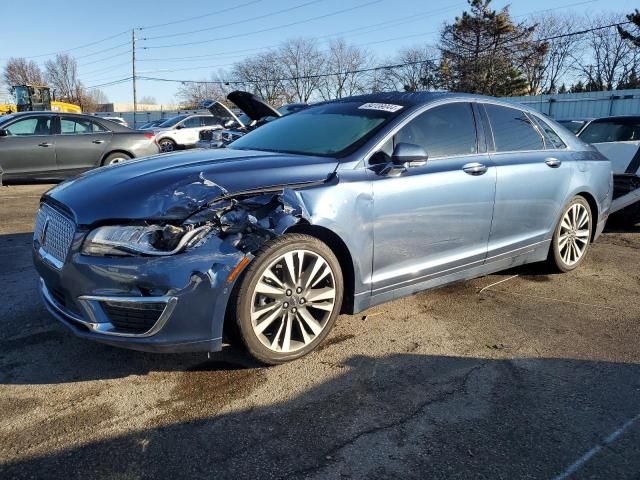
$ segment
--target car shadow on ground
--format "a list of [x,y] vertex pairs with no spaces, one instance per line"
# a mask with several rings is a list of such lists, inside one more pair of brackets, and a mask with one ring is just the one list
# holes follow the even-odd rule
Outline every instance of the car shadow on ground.
[[[95,418],[78,403],[69,415],[84,419],[71,425],[75,446],[3,464],[0,469],[3,478],[235,478],[551,478],[565,471],[572,463],[640,413],[640,365],[566,359],[509,358],[497,359],[451,357],[410,354],[394,354],[376,358],[356,356],[332,366],[337,370],[331,380],[307,390],[286,400],[229,412],[228,404],[263,387],[264,369],[247,372],[252,381],[244,377],[228,378],[214,368],[200,376],[197,389],[189,371],[174,389],[175,395],[158,403],[159,416],[142,430],[90,442],[95,428],[118,418],[107,408]],[[632,421],[611,446],[579,468],[591,478],[630,478],[640,470],[640,429]],[[46,426],[38,424],[12,433],[2,441],[17,446],[33,441]],[[196,418],[187,418],[195,408]]]

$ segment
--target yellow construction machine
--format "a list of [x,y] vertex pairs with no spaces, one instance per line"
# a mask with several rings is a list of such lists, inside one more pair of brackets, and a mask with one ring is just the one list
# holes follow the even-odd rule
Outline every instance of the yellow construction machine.
[[0,115],[17,112],[32,111],[40,111],[49,110],[61,112],[76,113],[81,113],[81,109],[79,106],[69,103],[57,101],[52,98],[50,86],[25,84],[11,87],[14,94],[14,103],[10,104],[0,104]]

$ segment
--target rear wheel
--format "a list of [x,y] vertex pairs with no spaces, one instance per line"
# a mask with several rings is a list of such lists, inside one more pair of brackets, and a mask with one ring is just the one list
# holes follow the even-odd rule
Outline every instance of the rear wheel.
[[175,142],[173,140],[166,138],[162,138],[158,143],[161,152],[171,152],[175,151],[177,146]]
[[262,247],[241,281],[235,301],[235,315],[240,338],[252,356],[265,364],[279,364],[302,357],[316,348],[327,335],[334,324],[341,307],[343,292],[343,280],[339,262],[329,247],[315,237],[299,234],[288,234],[266,244]]
[[548,261],[558,270],[562,272],[567,272],[575,269],[583,262],[587,252],[592,234],[593,224],[591,210],[587,201],[582,196],[575,196],[565,208],[554,233]]
[[132,157],[124,153],[120,152],[115,152],[110,154],[104,159],[102,164],[105,165],[111,165],[123,162],[131,159]]

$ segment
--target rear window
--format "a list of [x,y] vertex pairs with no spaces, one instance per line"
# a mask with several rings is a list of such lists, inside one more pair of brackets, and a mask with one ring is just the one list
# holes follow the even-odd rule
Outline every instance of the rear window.
[[588,143],[606,143],[613,142],[636,141],[640,140],[640,121],[632,121],[623,120],[619,121],[595,121],[589,124],[579,135],[580,139]]
[[545,147],[543,139],[531,123],[525,113],[517,109],[488,104],[485,106],[492,128],[496,151],[499,152],[520,151],[543,150]]

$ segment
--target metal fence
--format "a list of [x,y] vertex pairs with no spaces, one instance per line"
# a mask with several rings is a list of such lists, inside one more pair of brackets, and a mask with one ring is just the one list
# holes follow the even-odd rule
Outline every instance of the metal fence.
[[628,90],[605,91],[533,96],[507,97],[502,99],[512,102],[520,103],[540,111],[555,119],[570,119],[613,116],[611,115],[640,115],[640,89],[630,89]]

